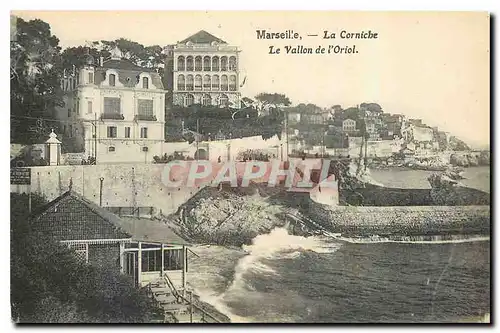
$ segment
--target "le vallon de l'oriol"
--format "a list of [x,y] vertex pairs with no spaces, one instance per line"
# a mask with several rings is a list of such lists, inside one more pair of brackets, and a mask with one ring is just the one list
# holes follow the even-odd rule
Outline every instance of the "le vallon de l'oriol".
[[[327,31],[329,30],[324,30],[321,36],[324,39],[334,39],[338,36],[342,39],[378,39],[378,33],[374,32],[370,30],[366,31],[354,32],[350,32],[343,30],[339,33],[333,32]],[[280,32],[273,32],[266,30],[256,30],[257,39],[302,39],[299,33],[293,30],[288,30]],[[315,35],[309,35],[312,36],[317,36]]]

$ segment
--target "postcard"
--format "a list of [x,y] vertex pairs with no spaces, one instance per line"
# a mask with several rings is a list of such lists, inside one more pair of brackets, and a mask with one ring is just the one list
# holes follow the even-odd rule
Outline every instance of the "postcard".
[[304,323],[354,324],[363,323],[490,323],[491,304],[490,71],[490,13],[481,12],[203,11],[15,11],[11,13],[10,59],[11,314],[13,323],[154,323],[159,324]]

